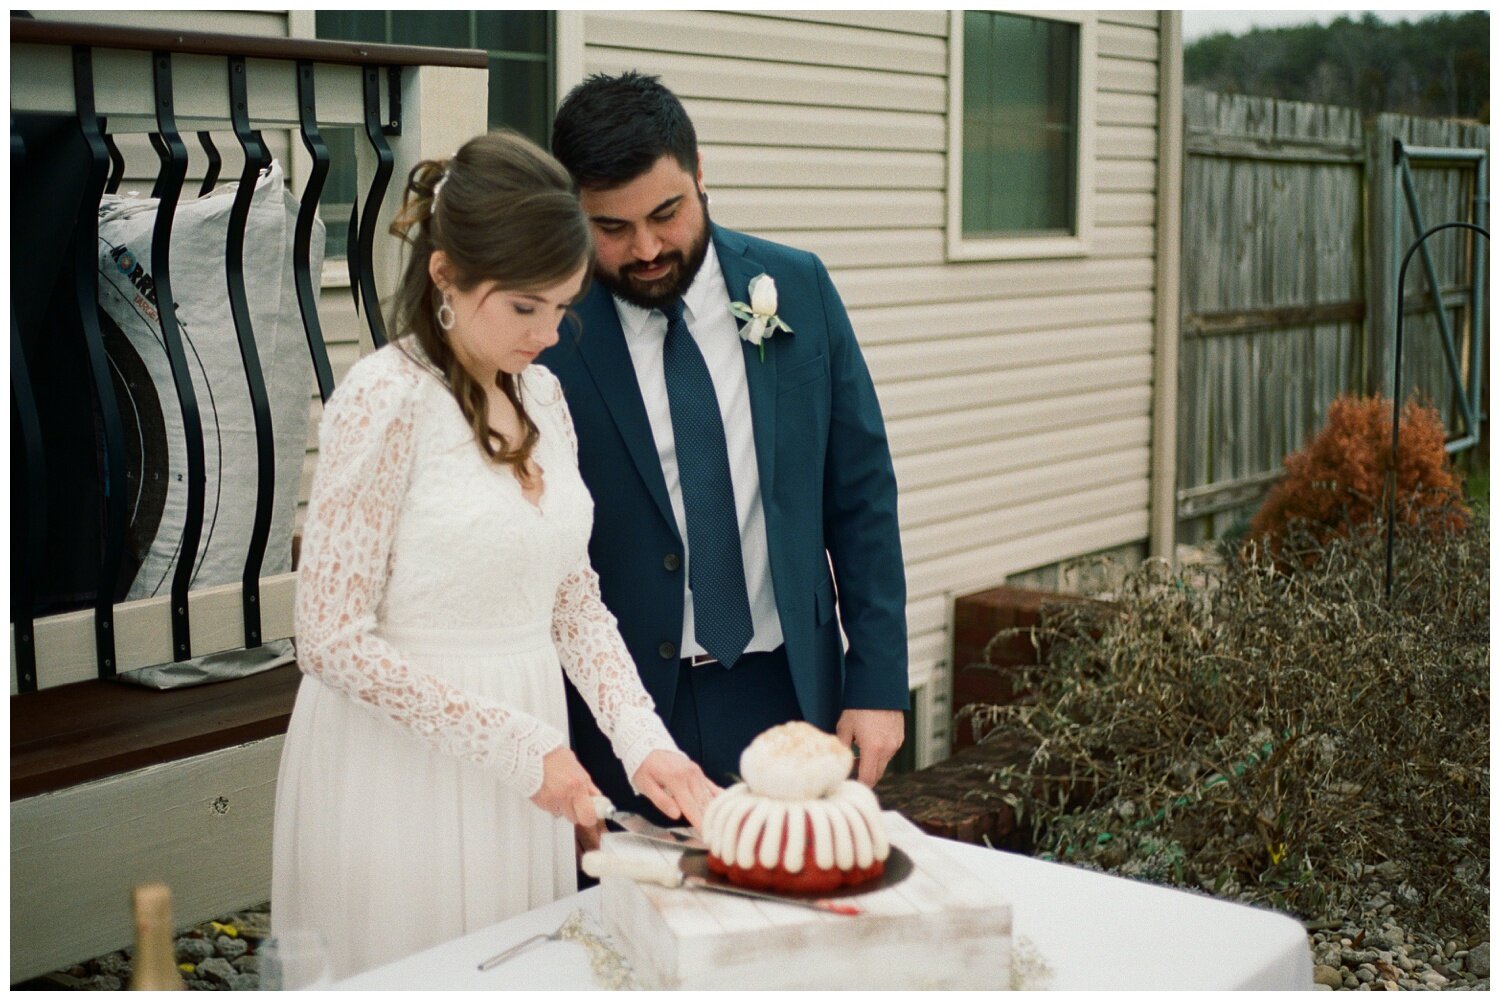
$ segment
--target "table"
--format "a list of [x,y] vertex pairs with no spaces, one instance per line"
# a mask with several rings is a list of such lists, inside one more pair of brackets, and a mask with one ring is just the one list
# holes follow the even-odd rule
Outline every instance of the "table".
[[[1014,906],[1012,977],[1017,986],[1034,989],[1212,989],[1311,990],[1313,962],[1304,927],[1288,915],[1010,853],[933,838],[933,843],[950,852]],[[338,983],[337,989],[597,989],[585,947],[573,942],[547,942],[531,948],[486,974],[477,971],[478,963],[530,935],[553,931],[577,909],[599,918],[601,890],[594,888]]]

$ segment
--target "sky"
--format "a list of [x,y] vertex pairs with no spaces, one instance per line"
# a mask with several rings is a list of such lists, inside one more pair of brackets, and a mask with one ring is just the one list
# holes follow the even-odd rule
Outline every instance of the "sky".
[[[1222,31],[1240,35],[1254,28],[1270,28],[1303,25],[1313,22],[1327,24],[1342,15],[1361,16],[1365,11],[1333,10],[1277,10],[1245,11],[1219,10],[1184,10],[1183,15],[1183,40],[1189,42],[1206,35]],[[1392,22],[1417,20],[1440,11],[1433,9],[1423,10],[1378,10],[1373,12],[1380,19]]]

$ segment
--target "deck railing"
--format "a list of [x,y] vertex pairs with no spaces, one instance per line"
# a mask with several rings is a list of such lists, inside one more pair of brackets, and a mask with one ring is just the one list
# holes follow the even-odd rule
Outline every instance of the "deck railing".
[[[21,187],[28,150],[17,120],[36,113],[70,117],[89,152],[83,197],[75,204],[46,205],[44,223],[71,230],[72,258],[41,282],[12,283],[12,693],[22,693],[291,637],[295,572],[262,577],[276,476],[300,478],[302,469],[275,469],[272,435],[278,416],[269,405],[245,290],[245,222],[258,173],[271,161],[265,131],[294,130],[308,156],[295,172],[303,176],[291,254],[300,314],[319,394],[326,400],[334,385],[316,302],[322,276],[312,271],[314,222],[330,160],[320,129],[354,126],[365,139],[357,155],[362,196],[355,200],[348,257],[351,289],[375,347],[386,341],[379,294],[392,288],[399,262],[393,239],[383,235],[400,197],[390,190],[419,158],[447,153],[484,128],[488,62],[481,51],[105,27],[11,18],[13,260],[24,252],[17,244],[17,207],[43,196]],[[132,133],[148,135],[160,161],[152,195],[158,202],[150,255],[150,288],[186,437],[187,513],[168,595],[127,602],[117,600],[127,524],[127,449],[121,407],[98,319],[97,257],[100,198],[118,188],[126,165],[114,137]],[[256,479],[255,519],[240,583],[193,589],[192,579],[203,528],[205,482],[203,433],[187,354],[174,307],[172,221],[183,196],[190,152],[183,136],[195,132],[208,162],[200,196],[218,179],[224,158],[211,139],[212,131],[232,131],[241,147],[243,166],[228,225],[225,281],[236,336],[254,418]],[[81,517],[96,520],[99,537],[92,608],[37,617],[38,579],[50,559],[47,541],[72,527],[47,520],[80,517],[78,512],[48,510],[46,420],[32,376],[62,337],[82,338],[77,379],[87,384],[95,415],[101,502]],[[68,274],[68,322],[46,330],[24,328],[43,313],[19,306],[29,291],[54,285]]]

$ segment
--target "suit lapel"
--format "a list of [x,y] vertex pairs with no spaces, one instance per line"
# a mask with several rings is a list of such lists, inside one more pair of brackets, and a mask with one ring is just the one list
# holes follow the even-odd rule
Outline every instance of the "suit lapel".
[[[775,439],[778,353],[775,348],[776,340],[774,336],[764,342],[765,356],[763,361],[759,349],[742,340],[741,344],[752,412],[754,438],[762,498],[772,497],[775,468]],[[713,237],[720,266],[731,301],[749,302],[749,283],[752,278],[767,271],[749,255],[748,246],[734,232],[713,226]]]
[[602,398],[618,428],[634,463],[662,516],[675,536],[678,526],[672,510],[653,435],[635,374],[635,370],[612,297],[602,285],[596,282],[578,309],[585,328],[578,342],[581,355]]

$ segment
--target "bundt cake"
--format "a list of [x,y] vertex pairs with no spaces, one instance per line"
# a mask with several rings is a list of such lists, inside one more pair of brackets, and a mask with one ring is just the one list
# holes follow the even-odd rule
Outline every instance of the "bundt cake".
[[791,892],[819,893],[880,878],[890,850],[875,794],[859,782],[847,779],[853,764],[853,754],[835,738],[806,723],[796,722],[774,727],[758,736],[741,755],[741,781],[712,800],[704,816],[703,837],[709,848],[708,869],[742,886]]

